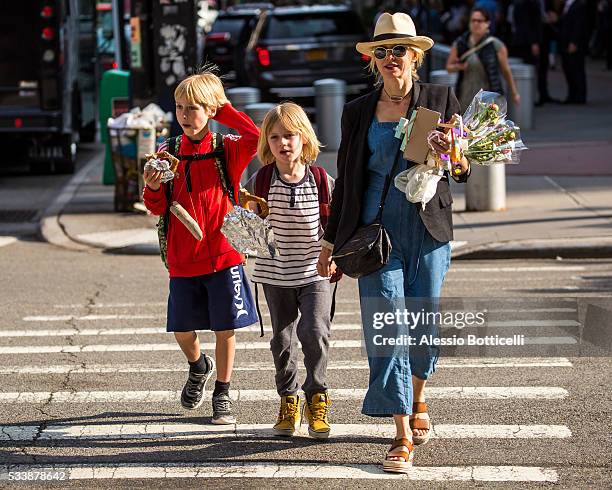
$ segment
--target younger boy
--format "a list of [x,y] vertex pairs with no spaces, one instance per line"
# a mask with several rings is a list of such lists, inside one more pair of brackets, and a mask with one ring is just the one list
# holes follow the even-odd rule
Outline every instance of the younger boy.
[[[172,202],[177,201],[198,224],[204,236],[199,242],[174,215],[170,212],[167,235],[167,261],[170,279],[167,318],[167,331],[172,332],[189,363],[189,375],[181,395],[181,405],[187,409],[196,409],[202,404],[205,386],[215,367],[214,359],[201,352],[196,330],[211,330],[215,332],[216,342],[217,377],[212,399],[213,413],[212,422],[216,424],[235,424],[229,390],[235,352],[235,340],[234,329],[256,323],[257,316],[249,285],[243,271],[241,255],[229,244],[220,230],[224,218],[232,205],[227,194],[227,186],[237,194],[241,174],[256,152],[259,130],[245,114],[236,111],[228,102],[220,79],[210,71],[187,77],[175,89],[176,117],[183,130],[174,148],[169,148],[167,141],[158,149],[171,151],[180,161],[171,189],[171,200],[166,198],[167,184],[161,184],[162,173],[147,167],[144,172],[144,204],[153,215],[164,215]],[[210,154],[214,151],[213,136],[208,127],[209,119],[213,119],[226,126],[237,130],[240,136],[229,135],[222,138],[227,179],[225,190],[221,178],[221,172],[213,155],[202,159],[192,156]]]

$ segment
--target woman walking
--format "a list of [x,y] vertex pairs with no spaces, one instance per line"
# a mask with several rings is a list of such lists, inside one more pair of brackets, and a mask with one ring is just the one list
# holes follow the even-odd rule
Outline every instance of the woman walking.
[[[400,140],[393,136],[400,117],[408,117],[416,107],[424,107],[439,112],[446,122],[461,109],[450,87],[420,83],[415,72],[424,59],[424,52],[434,45],[430,38],[416,35],[414,24],[409,15],[401,13],[384,13],[377,21],[372,42],[357,43],[356,50],[371,57],[370,68],[382,82],[378,88],[346,105],[342,117],[342,135],[338,158],[338,174],[331,204],[331,212],[318,263],[318,272],[328,277],[333,270],[332,253],[340,249],[353,235],[359,226],[372,223],[376,218],[386,181],[415,164],[404,159],[400,149]],[[383,302],[397,304],[408,298],[438,298],[450,261],[450,241],[452,237],[451,197],[447,172],[437,185],[436,193],[425,207],[409,202],[404,194],[391,184],[385,199],[382,222],[390,237],[392,248],[390,259],[384,267],[359,279],[359,292],[365,341],[372,343],[372,330],[365,325],[372,324],[367,305],[370,300],[378,298]],[[416,349],[406,346],[390,355],[368,355],[370,370],[369,385],[362,408],[364,414],[374,416],[394,416],[396,436],[382,466],[387,471],[406,472],[412,464],[413,444],[426,443],[432,430],[425,398],[425,385],[435,366],[438,351],[434,348]],[[435,130],[429,134],[432,149],[440,155],[450,152],[450,136]],[[453,178],[458,181],[466,182],[469,169],[467,161],[463,158]]]
[[466,110],[476,93],[481,89],[504,94],[501,76],[505,79],[513,102],[518,105],[521,100],[511,72],[508,60],[508,50],[502,41],[489,34],[490,20],[488,10],[481,8],[473,8],[470,14],[469,30],[455,40],[450,51],[446,66],[447,72],[459,72],[456,87],[457,96],[459,100],[462,113]]

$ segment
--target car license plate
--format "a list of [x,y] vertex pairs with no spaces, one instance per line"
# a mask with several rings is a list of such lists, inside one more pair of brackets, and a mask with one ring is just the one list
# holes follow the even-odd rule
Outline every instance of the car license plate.
[[320,61],[327,60],[328,55],[327,51],[326,51],[322,49],[312,49],[314,50],[310,50],[305,53],[306,57],[306,60],[311,61]]

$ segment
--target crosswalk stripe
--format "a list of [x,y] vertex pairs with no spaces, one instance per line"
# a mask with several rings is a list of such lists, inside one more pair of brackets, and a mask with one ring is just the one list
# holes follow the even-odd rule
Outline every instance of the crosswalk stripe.
[[[0,331],[0,338],[24,337],[94,336],[127,335],[154,335],[167,333],[165,327],[137,327],[79,328],[73,327],[71,328],[45,329],[30,329],[24,330],[12,329]],[[572,320],[509,320],[507,321],[489,321],[482,325],[466,325],[466,327],[478,328],[493,327],[515,328],[524,327],[575,327],[580,326],[579,322]],[[331,331],[362,331],[361,323],[332,323]],[[260,332],[260,325],[253,325],[237,330],[241,332]],[[270,327],[265,327],[265,332],[271,332]]]
[[[321,479],[410,480],[414,481],[521,482],[558,482],[558,472],[552,468],[521,466],[482,466],[414,467],[406,474],[397,474],[385,473],[380,465],[345,464],[341,465],[325,464],[304,464],[300,463],[286,464],[239,462],[233,462],[225,464],[205,463],[168,463],[146,464],[132,463],[120,464],[44,466],[46,472],[64,474],[71,480],[96,479],[104,480],[186,478],[234,478],[285,479],[293,481],[306,478]],[[1,465],[0,469],[1,473],[42,471],[43,466],[39,463],[35,465]]]
[[92,314],[80,316],[70,315],[49,315],[29,316],[23,317],[23,321],[30,322],[48,322],[61,321],[65,322],[70,321],[97,321],[120,320],[147,319],[146,320],[165,318],[165,313],[160,313],[158,314],[117,314],[95,315]]
[[501,266],[499,267],[451,267],[449,270],[450,273],[459,273],[464,272],[468,273],[479,272],[557,272],[580,271],[586,270],[586,268],[582,266]]
[[[135,423],[125,424],[114,424],[52,424],[44,427],[23,425],[5,426],[1,427],[0,440],[7,441],[60,440],[113,438],[118,439],[214,439],[222,437],[253,438],[268,438],[275,435],[270,424],[240,424],[223,426],[185,423],[163,424],[155,423],[139,424]],[[437,424],[433,427],[432,436],[439,439],[475,438],[484,439],[560,439],[572,437],[570,429],[564,425],[503,425]],[[395,435],[395,426],[391,424],[339,424],[333,423],[331,437],[336,438],[361,437],[383,438],[388,439]],[[308,436],[307,425],[303,424],[295,436]]]
[[[140,335],[161,334],[168,333],[164,327],[108,327],[106,328],[65,328],[49,330],[38,329],[22,330],[8,330],[0,331],[0,337],[39,336],[62,336],[77,335],[84,336],[107,335]],[[582,324],[574,320],[520,320],[498,321],[489,321],[482,325],[465,325],[465,327],[455,327],[451,325],[443,325],[442,328],[496,328],[501,327],[505,328],[538,327],[552,327],[556,328],[571,327],[578,327]],[[347,323],[332,323],[331,331],[362,331],[362,323]],[[240,332],[260,332],[260,326],[255,324],[236,330]],[[271,333],[271,327],[265,326],[263,331]]]
[[[186,372],[186,364],[171,366],[158,366],[127,364],[115,364],[111,366],[101,365],[86,365],[85,367],[72,365],[28,366],[19,366],[0,368],[0,375],[25,374],[32,375],[55,374],[88,374],[111,373],[141,373]],[[536,367],[573,367],[573,363],[566,358],[557,357],[555,358],[449,358],[439,360],[437,368],[453,369],[472,368],[513,368]],[[359,362],[349,361],[336,361],[328,363],[327,370],[365,370],[369,368],[366,361]],[[248,364],[237,364],[232,371],[272,371],[276,370],[271,362],[261,362]]]
[[[180,349],[176,343],[153,343],[149,344],[102,344],[80,345],[32,346],[4,346],[0,347],[0,354],[73,353],[112,352],[132,352],[139,351],[143,352],[156,351],[176,351]],[[238,342],[236,346],[236,350],[269,350],[270,346],[269,342]],[[330,348],[361,348],[362,345],[360,340],[330,340]],[[207,350],[215,350],[215,343],[200,343],[202,349]]]
[[561,319],[559,320],[506,320],[502,321],[492,320],[485,323],[484,327],[574,327],[582,325],[574,320],[565,320]]
[[[180,399],[180,391],[91,391],[69,392],[65,391],[53,392],[6,392],[0,393],[0,403],[129,403],[175,402]],[[428,387],[428,397],[434,399],[487,399],[491,400],[514,399],[562,399],[568,396],[567,390],[559,387],[533,386],[524,387],[520,386],[490,387],[476,386],[461,386],[457,387]],[[278,396],[276,390],[240,390],[232,390],[232,396],[238,401],[278,401]],[[367,389],[330,389],[330,395],[331,399],[350,400],[363,400]],[[204,396],[209,400],[212,393],[206,392]]]
[[[81,304],[55,304],[52,308],[59,309],[81,309],[126,308],[157,307],[167,308],[167,302],[162,302],[124,303],[119,302],[115,303]],[[540,307],[536,308],[525,308],[520,306],[516,308],[487,308],[488,313],[550,313],[577,312],[576,308],[569,308],[558,307],[544,308]],[[353,298],[336,298],[336,304],[359,304],[359,297]]]
[[[178,351],[178,346],[174,343],[150,343],[148,344],[107,344],[73,345],[27,346],[0,346],[0,354],[8,354],[12,355],[19,354],[74,353],[117,352],[127,352]],[[570,336],[548,337],[524,337],[525,345],[531,344],[536,345],[571,345],[579,343],[576,338]],[[349,348],[363,348],[361,340],[330,340],[330,349]],[[238,342],[235,350],[269,350],[270,346],[269,342]],[[215,343],[201,343],[201,347],[206,350],[215,350]]]

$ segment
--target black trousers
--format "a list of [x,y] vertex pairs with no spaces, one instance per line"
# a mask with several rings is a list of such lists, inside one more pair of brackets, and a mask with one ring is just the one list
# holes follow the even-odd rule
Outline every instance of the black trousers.
[[561,55],[562,66],[568,86],[568,93],[567,102],[586,103],[586,82],[585,59],[584,53],[578,52],[570,54],[566,52]]

